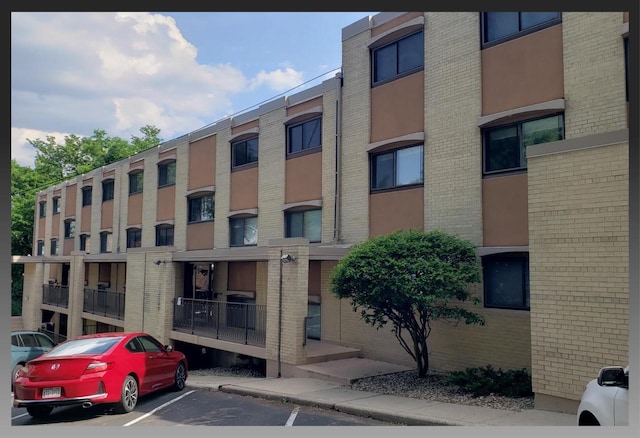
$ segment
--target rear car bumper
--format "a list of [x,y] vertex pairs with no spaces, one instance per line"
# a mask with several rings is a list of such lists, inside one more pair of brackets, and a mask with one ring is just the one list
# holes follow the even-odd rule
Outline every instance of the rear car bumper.
[[71,398],[49,399],[28,400],[14,399],[13,402],[13,406],[16,407],[47,406],[52,407],[65,406],[82,405],[86,407],[92,406],[92,405],[103,401],[107,398],[108,394],[105,393],[101,394],[97,394],[89,396]]

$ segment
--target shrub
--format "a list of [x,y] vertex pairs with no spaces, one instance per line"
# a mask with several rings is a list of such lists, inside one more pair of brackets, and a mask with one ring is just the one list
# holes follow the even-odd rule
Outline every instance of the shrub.
[[504,371],[501,369],[495,370],[490,364],[485,367],[477,368],[468,368],[464,371],[455,371],[450,373],[447,379],[447,383],[451,385],[456,385],[464,391],[471,394],[475,397],[488,395],[492,394],[513,397],[525,397],[533,394],[531,382],[531,378],[526,369]]

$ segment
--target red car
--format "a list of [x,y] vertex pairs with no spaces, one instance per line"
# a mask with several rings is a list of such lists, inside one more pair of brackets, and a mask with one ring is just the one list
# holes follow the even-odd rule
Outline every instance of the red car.
[[178,392],[185,387],[187,376],[187,361],[183,353],[174,351],[171,345],[165,346],[148,334],[140,332],[130,333],[115,332],[81,336],[65,341],[41,356],[30,361],[20,370],[14,384],[14,407],[25,407],[30,415],[37,418],[46,417],[56,406],[80,405],[87,408],[96,404],[113,403],[119,413],[131,412],[135,407],[139,397],[158,390],[171,387]]

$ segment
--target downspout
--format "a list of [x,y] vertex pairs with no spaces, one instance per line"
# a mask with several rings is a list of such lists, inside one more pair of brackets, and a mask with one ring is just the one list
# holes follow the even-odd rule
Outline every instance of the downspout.
[[280,378],[281,376],[281,352],[282,330],[282,296],[283,280],[282,278],[283,274],[282,259],[283,253],[283,249],[280,250],[279,269],[279,313],[278,318],[279,322],[278,327],[278,345],[277,364],[278,370],[277,377]]
[[340,234],[341,226],[340,218],[341,214],[340,189],[341,155],[341,123],[342,101],[342,89],[343,81],[342,72],[336,73],[336,124],[335,147],[335,164],[334,197],[334,224],[333,243],[339,242],[341,238]]

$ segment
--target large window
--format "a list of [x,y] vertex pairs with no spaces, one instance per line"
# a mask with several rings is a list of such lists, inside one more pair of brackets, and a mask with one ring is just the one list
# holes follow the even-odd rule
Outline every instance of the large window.
[[232,143],[232,168],[256,162],[258,161],[258,137],[254,137],[249,139]]
[[53,215],[59,214],[60,212],[60,198],[56,197],[52,199],[52,211]]
[[39,217],[41,218],[46,217],[46,201],[41,201],[39,204]]
[[252,217],[238,218],[230,219],[230,245],[232,246],[257,245],[257,217]]
[[188,198],[188,222],[192,223],[195,222],[209,221],[214,219],[214,207],[215,203],[213,194],[208,194],[203,196]]
[[64,230],[64,234],[65,238],[74,238],[75,236],[75,220],[66,220],[64,224],[65,229]]
[[421,70],[424,63],[424,44],[423,31],[419,31],[394,42],[372,50],[372,59],[373,85],[387,81]]
[[88,253],[90,252],[90,236],[86,234],[81,234],[83,235],[80,235],[79,249],[80,251],[84,251]]
[[56,239],[51,239],[50,242],[50,255],[58,255],[58,240]]
[[423,144],[411,147],[403,148],[372,155],[371,160],[371,186],[372,190],[386,189],[398,187],[415,185],[423,183]]
[[139,193],[143,191],[143,181],[144,173],[141,171],[135,173],[129,174],[129,194]]
[[44,241],[42,240],[38,240],[37,243],[37,255],[40,256],[44,255]]
[[321,146],[322,119],[319,117],[317,118],[293,125],[287,127],[288,153],[294,153]]
[[103,253],[108,253],[112,252],[112,233],[108,232],[104,232],[100,233],[100,252]]
[[560,140],[564,139],[564,118],[562,114],[488,129],[484,130],[484,175],[489,174],[521,170],[526,169],[526,146]]
[[132,228],[127,230],[127,248],[132,248],[141,247],[141,229],[137,228]]
[[92,203],[92,187],[86,187],[82,189],[82,206],[90,206]]
[[483,43],[497,43],[523,35],[560,22],[561,17],[559,12],[482,12]]
[[320,208],[315,210],[299,211],[285,213],[285,237],[305,237],[311,242],[317,242],[321,241],[321,212]]
[[484,295],[484,301],[485,307],[491,307],[529,310],[529,258],[528,253],[504,253],[483,257]]
[[160,225],[156,227],[156,246],[172,246],[174,243],[174,225]]
[[114,181],[115,180],[112,179],[102,182],[102,202],[106,201],[111,200],[114,198]]
[[175,184],[176,180],[176,164],[175,160],[170,162],[161,164],[158,165],[158,187],[166,186]]

